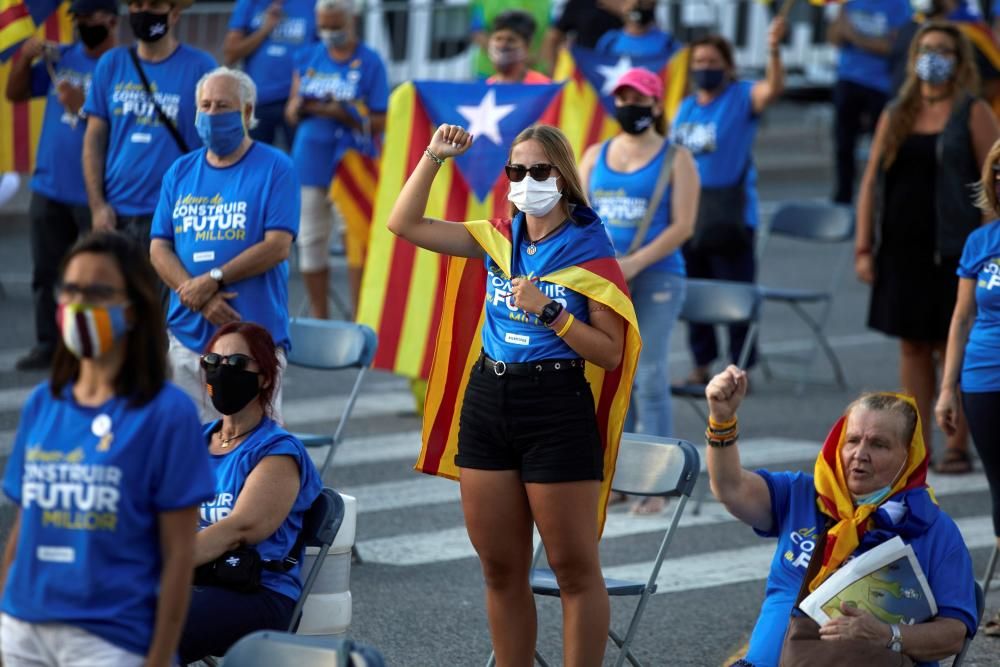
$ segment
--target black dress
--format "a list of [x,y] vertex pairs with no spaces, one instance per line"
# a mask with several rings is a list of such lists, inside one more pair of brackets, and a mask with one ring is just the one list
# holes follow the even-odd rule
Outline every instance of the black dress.
[[878,247],[875,258],[875,277],[872,289],[868,323],[870,327],[892,336],[915,341],[942,342],[946,340],[956,298],[958,257],[935,258],[935,176],[937,168],[935,154],[938,134],[912,134],[906,138],[886,175]]

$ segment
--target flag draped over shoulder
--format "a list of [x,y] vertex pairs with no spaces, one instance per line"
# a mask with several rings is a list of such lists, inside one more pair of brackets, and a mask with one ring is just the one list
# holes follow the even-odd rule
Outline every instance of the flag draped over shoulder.
[[477,136],[472,150],[457,160],[448,160],[440,169],[431,190],[425,215],[432,218],[460,221],[502,217],[509,207],[506,197],[507,183],[503,173],[507,147],[521,130],[536,122],[558,92],[559,85],[509,85],[493,87],[482,83],[409,82],[398,87],[390,97],[383,153],[357,319],[376,330],[380,339],[373,366],[413,378],[427,378],[431,367],[434,339],[444,310],[447,258],[419,248],[387,231],[385,223],[403,184],[427,148],[435,127],[442,122],[462,124]]
[[[17,50],[25,39],[33,35],[46,40],[66,44],[72,40],[72,26],[68,13],[68,3],[60,4],[59,0],[32,0],[30,4],[20,0],[0,0],[0,91],[5,90],[11,66],[10,58]],[[41,131],[46,100],[42,98],[20,103],[9,103],[4,96],[0,96],[0,173],[11,171],[29,173],[34,170],[34,158]]]
[[[443,311],[428,384],[423,425],[423,445],[415,470],[456,480],[460,472],[453,462],[457,449],[458,421],[470,371],[481,350],[481,329],[485,320],[486,269],[481,259],[450,258],[445,282]],[[626,324],[625,346],[622,361],[614,371],[606,371],[593,364],[587,364],[586,375],[591,387],[604,454],[604,474],[599,505],[598,527],[603,528],[607,502],[641,343],[634,309],[618,263],[602,228],[593,231],[603,237],[601,244],[595,236],[586,237],[565,257],[545,269],[538,279],[563,286],[609,307],[622,317]],[[521,231],[507,219],[492,219],[465,223],[471,234],[508,279],[518,274],[512,251]]]
[[611,94],[614,84],[623,73],[633,67],[642,67],[661,74],[664,82],[664,104],[668,122],[672,119],[687,91],[689,48],[685,47],[653,58],[632,58],[625,56],[606,56],[578,46],[561,52],[558,58],[553,79],[567,82],[560,95],[542,118],[543,122],[560,128],[568,138],[578,161],[587,147],[610,138],[621,131],[613,115],[613,99]]

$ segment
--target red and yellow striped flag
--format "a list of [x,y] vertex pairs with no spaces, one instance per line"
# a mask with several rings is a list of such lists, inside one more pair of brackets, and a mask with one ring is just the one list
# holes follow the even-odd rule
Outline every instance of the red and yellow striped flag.
[[[4,96],[0,96],[0,173],[12,171],[30,174],[34,169],[34,160],[44,117],[45,99],[41,98],[21,103],[9,103]],[[3,24],[3,14],[9,12],[8,17],[18,16],[19,8],[24,4],[19,0],[0,0],[0,52],[6,46],[13,48],[33,33],[45,40],[61,43],[69,43],[73,37],[73,28],[68,12],[69,2],[62,3],[57,12],[47,18],[37,30],[31,16],[16,18],[16,24]],[[0,66],[0,90],[5,90],[12,62],[2,62]],[[17,40],[12,39],[14,35],[22,35],[25,25],[24,20],[30,22],[31,30]],[[8,33],[13,28],[15,32]]]
[[[458,423],[468,378],[481,349],[481,330],[485,317],[484,309],[486,274],[483,260],[450,257],[444,289],[442,313],[426,396],[423,426],[423,446],[415,467],[418,471],[457,480],[460,472],[453,462],[457,447]],[[613,256],[598,257],[556,270],[539,279],[569,288],[609,307],[626,321],[625,347],[621,363],[614,371],[605,371],[594,364],[586,364],[586,374],[593,394],[598,426],[604,453],[604,477],[599,505],[598,526],[602,528],[635,370],[641,345],[635,313],[619,264]],[[511,273],[511,223],[507,218],[466,222],[468,230],[509,279]]]
[[379,159],[366,156],[357,151],[348,151],[342,159],[336,171],[330,187],[329,195],[344,218],[346,229],[346,256],[348,267],[364,267],[367,250],[378,180]]

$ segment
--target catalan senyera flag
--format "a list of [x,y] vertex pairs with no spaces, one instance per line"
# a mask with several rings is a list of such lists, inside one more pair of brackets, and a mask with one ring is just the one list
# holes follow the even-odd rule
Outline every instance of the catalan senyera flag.
[[329,192],[330,200],[335,202],[344,219],[346,228],[346,257],[348,265],[352,267],[364,267],[367,250],[378,180],[379,158],[366,155],[361,152],[352,150],[345,153],[334,175]]
[[373,366],[412,378],[428,378],[433,356],[433,344],[444,305],[443,287],[447,270],[446,257],[418,248],[388,232],[384,223],[405,181],[429,144],[435,126],[444,122],[464,124],[478,137],[468,153],[441,166],[429,196],[426,217],[458,221],[503,217],[508,210],[507,185],[503,172],[507,148],[518,132],[536,122],[558,92],[559,85],[508,85],[492,87],[484,83],[413,82],[402,84],[391,94],[367,260],[361,289],[357,320],[374,328],[380,339]]
[[[485,320],[485,293],[486,273],[482,259],[451,258],[447,266],[442,314],[425,401],[421,452],[414,468],[418,471],[457,480],[460,472],[453,462],[457,449],[458,423],[468,378],[481,350],[481,329]],[[618,263],[603,228],[599,225],[587,236],[582,236],[572,255],[545,269],[539,279],[571,289],[607,306],[620,315],[626,323],[625,347],[621,364],[614,371],[605,371],[592,363],[587,365],[586,374],[593,393],[597,420],[604,453],[604,473],[597,520],[603,530],[607,502],[641,343],[634,309]],[[520,244],[523,225],[505,218],[465,223],[471,234],[508,279],[520,274],[512,250]]]
[[[23,0],[0,0],[0,90],[4,90],[12,64],[8,60],[24,40],[34,34],[40,38],[59,43],[69,43],[73,37],[73,29],[68,13],[68,1],[60,6],[58,0],[32,0],[29,7]],[[13,104],[0,95],[0,172],[12,171],[30,173],[34,168],[34,157],[41,131],[45,106],[44,98]]]
[[661,74],[664,82],[664,104],[668,122],[675,114],[688,89],[689,47],[683,47],[673,52],[650,58],[634,58],[626,56],[607,56],[579,46],[559,53],[553,77],[556,81],[566,81],[563,91],[543,117],[541,121],[561,128],[573,147],[578,161],[589,146],[610,138],[619,132],[620,128],[614,118],[612,92],[614,84],[623,73],[633,67],[642,67]]

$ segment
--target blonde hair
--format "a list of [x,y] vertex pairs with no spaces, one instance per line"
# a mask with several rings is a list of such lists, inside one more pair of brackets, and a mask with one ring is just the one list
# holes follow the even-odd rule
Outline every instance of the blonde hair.
[[853,410],[859,407],[873,411],[894,413],[903,418],[903,429],[900,435],[904,445],[908,450],[918,422],[918,414],[914,406],[899,395],[888,392],[870,392],[863,394],[849,404],[844,413],[844,417],[849,417]]
[[955,47],[956,65],[950,91],[951,96],[963,91],[972,95],[978,94],[980,82],[971,44],[958,27],[949,22],[933,21],[924,24],[912,40],[909,49],[906,78],[890,110],[886,136],[882,154],[882,168],[886,170],[893,164],[901,147],[907,136],[911,133],[922,104],[920,81],[916,74],[916,62],[922,38],[932,32],[942,32],[950,37]]
[[997,196],[995,185],[996,179],[994,167],[1000,164],[1000,139],[992,145],[992,146],[983,164],[980,181],[976,185],[976,193],[975,204],[983,211],[992,216],[1000,217],[1000,201]]
[[[508,156],[509,164],[514,146],[533,139],[540,144],[548,159],[558,170],[563,179],[562,198],[560,202],[566,216],[572,218],[571,205],[589,205],[585,192],[582,186],[571,145],[563,133],[555,127],[540,124],[531,126],[519,133],[512,143]],[[520,211],[512,202],[509,212],[512,218]]]

